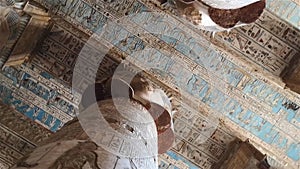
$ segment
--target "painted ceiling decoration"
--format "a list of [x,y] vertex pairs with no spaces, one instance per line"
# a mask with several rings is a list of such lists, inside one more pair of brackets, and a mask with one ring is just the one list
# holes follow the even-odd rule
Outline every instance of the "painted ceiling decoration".
[[[80,169],[85,164],[85,160],[80,160],[80,158],[84,159],[88,159],[86,164],[96,169],[107,168],[113,168],[120,169],[124,168],[137,169],[157,169],[158,155],[164,153],[171,148],[175,136],[172,128],[171,113],[171,104],[164,92],[159,92],[145,79],[138,75],[127,72],[133,79],[132,82],[128,82],[125,76],[113,77],[101,83],[102,89],[98,91],[109,97],[90,102],[88,105],[86,101],[91,99],[91,93],[84,94],[83,99],[85,103],[79,113],[78,118],[82,127],[83,132],[88,136],[87,142],[80,142],[80,140],[64,141],[56,142],[59,147],[66,144],[67,151],[64,147],[58,149],[56,154],[50,151],[46,152],[40,151],[51,147],[54,143],[52,142],[36,149],[24,162],[26,165],[30,165],[34,169],[59,168],[67,168]],[[86,151],[94,151],[97,155],[91,158]],[[75,147],[71,147],[67,145],[72,141],[79,144]],[[107,90],[105,86],[117,87],[119,90]],[[27,166],[20,164],[12,168],[20,169]],[[82,151],[74,153],[77,149]],[[150,97],[154,95],[158,97]]]
[[47,139],[51,134],[51,132],[34,122],[35,121],[28,120],[28,118],[24,116],[20,113],[7,105],[0,103],[0,117],[1,115],[0,122],[0,148],[1,146],[0,155],[0,169],[6,169],[13,165],[26,155],[31,152],[36,148],[39,143]]
[[[82,78],[77,81],[79,88],[72,90],[72,81],[73,69],[76,63],[78,55],[83,54],[87,58],[82,67],[86,69],[85,76],[95,68],[98,72],[97,79],[102,79],[111,75],[120,62],[126,58],[126,65],[140,69],[155,64],[157,69],[144,70],[145,75],[164,89],[176,94],[173,100],[181,105],[174,117],[175,140],[176,145],[159,159],[159,166],[167,168],[209,168],[226,156],[230,142],[234,140],[236,136],[242,139],[248,139],[261,151],[265,153],[287,168],[299,168],[300,152],[299,137],[300,123],[299,112],[300,98],[298,94],[284,88],[285,84],[279,79],[286,76],[292,63],[300,52],[299,12],[300,8],[295,1],[268,0],[264,11],[256,22],[227,32],[218,33],[211,39],[211,32],[201,31],[192,23],[172,15],[171,3],[167,4],[156,1],[141,0],[99,1],[69,0],[71,1],[58,0],[54,1],[37,0],[23,5],[21,9],[31,9],[30,6],[37,6],[36,12],[26,12],[19,16],[19,27],[14,33],[14,39],[9,39],[5,46],[1,47],[1,53],[0,96],[2,102],[13,107],[16,111],[52,132],[58,131],[65,124],[76,117],[75,109],[77,109],[81,98],[81,91],[89,84],[88,79]],[[30,25],[39,24],[43,28],[38,37],[40,41],[31,43],[35,48],[20,57],[10,60],[13,51],[21,50],[22,46],[15,45],[32,34],[26,33]],[[86,45],[93,33],[98,31],[105,32],[96,48]],[[101,47],[110,49],[102,61],[99,68],[93,67],[99,55]],[[133,17],[124,21],[119,19],[125,16]],[[109,22],[113,29],[108,29],[104,27]],[[215,117],[221,121],[216,123]],[[3,155],[10,151],[2,151]],[[51,20],[46,19],[51,16]]]

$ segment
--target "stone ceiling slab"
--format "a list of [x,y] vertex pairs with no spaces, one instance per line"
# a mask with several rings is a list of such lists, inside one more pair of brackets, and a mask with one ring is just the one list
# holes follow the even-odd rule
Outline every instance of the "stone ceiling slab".
[[[199,107],[206,107],[216,115],[225,118],[231,126],[245,132],[242,136],[252,138],[257,145],[266,145],[272,155],[284,160],[295,166],[299,163],[300,157],[299,137],[296,133],[300,131],[299,107],[300,103],[297,95],[257,78],[251,71],[246,71],[234,61],[228,59],[229,52],[225,50],[217,51],[203,37],[188,26],[171,17],[163,21],[151,14],[144,16],[149,18],[136,18],[126,23],[119,22],[110,30],[104,30],[103,26],[110,20],[116,19],[128,14],[136,13],[143,11],[153,10],[154,6],[148,6],[138,1],[124,1],[104,2],[93,8],[86,2],[77,0],[68,1],[64,4],[55,4],[51,1],[40,1],[39,2],[67,21],[51,26],[50,34],[42,43],[39,49],[28,64],[17,68],[4,68],[1,77],[1,95],[5,103],[14,105],[17,110],[34,119],[40,124],[53,131],[57,130],[65,123],[75,117],[74,110],[79,101],[79,96],[73,95],[70,86],[72,71],[77,55],[82,49],[89,35],[99,29],[105,31],[103,39],[99,44],[113,46],[126,57],[127,61],[133,63],[141,68],[153,65],[167,73],[148,71],[174,90],[180,89],[183,98],[190,100]],[[262,19],[253,25],[234,30],[229,34],[217,34],[215,38],[237,52],[240,52],[255,63],[272,74],[279,76],[290,60],[299,50],[298,36],[299,31],[275,18],[273,14],[282,16],[284,20],[299,29],[299,22],[293,15],[299,6],[293,7],[293,2],[289,0],[285,3],[289,10],[277,9],[279,1],[270,1],[268,7],[272,13],[266,11]],[[187,148],[197,149],[195,137],[187,140],[181,140],[183,149],[173,149],[179,154],[191,160],[192,156],[186,152]],[[205,151],[210,160],[219,160],[220,156],[215,157],[206,149]],[[148,33],[156,30],[157,34],[135,34],[140,30]],[[89,59],[85,66],[93,65],[93,57]],[[108,65],[114,65],[116,61],[107,59]],[[194,162],[198,166],[204,165],[203,161]],[[185,127],[188,132],[193,133],[192,127]],[[152,54],[144,49],[155,48]],[[217,153],[222,153],[224,147],[215,145],[221,149]],[[80,33],[74,33],[76,25]],[[264,55],[256,55],[256,53],[271,53]],[[35,113],[35,106],[41,108]],[[77,83],[85,84],[84,79]],[[153,26],[144,26],[147,22]],[[167,33],[173,36],[161,36]],[[111,71],[107,65],[105,70]],[[122,37],[121,41],[116,37]],[[139,55],[133,55],[136,51]],[[178,135],[182,138],[187,136]]]

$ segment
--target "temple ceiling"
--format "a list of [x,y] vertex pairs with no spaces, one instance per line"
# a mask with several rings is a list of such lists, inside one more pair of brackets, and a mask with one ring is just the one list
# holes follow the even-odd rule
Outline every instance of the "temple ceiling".
[[[11,39],[1,52],[2,70],[0,76],[0,98],[3,103],[11,106],[18,112],[24,115],[41,126],[53,132],[57,131],[66,123],[75,117],[75,109],[79,106],[81,90],[89,83],[89,78],[74,78],[74,74],[83,72],[74,72],[74,67],[79,65],[86,69],[85,75],[96,71],[98,80],[112,75],[114,70],[121,62],[137,70],[143,70],[145,75],[161,87],[174,93],[175,101],[178,105],[178,111],[175,115],[174,124],[177,140],[173,149],[161,157],[160,166],[171,165],[178,168],[208,168],[219,161],[227,152],[229,143],[237,137],[241,139],[249,139],[257,147],[283,165],[290,167],[299,168],[300,152],[299,140],[300,120],[299,112],[300,100],[299,95],[286,88],[281,79],[289,73],[289,69],[298,58],[300,51],[300,17],[298,12],[300,8],[296,1],[288,1],[271,0],[267,1],[267,8],[259,19],[253,24],[234,29],[228,32],[213,33],[197,29],[192,23],[169,14],[173,13],[153,1],[141,0],[100,1],[92,6],[91,1],[78,0],[66,1],[53,1],[35,0],[47,9],[51,20],[47,22],[47,30],[40,36],[35,48],[26,58],[24,64],[12,66],[16,61],[6,62],[13,50],[15,40]],[[26,25],[31,22],[32,14],[22,15],[20,32],[24,32]],[[29,140],[30,136],[24,136],[30,141],[25,144],[35,147],[36,140]],[[72,88],[72,83],[78,84],[83,88]],[[78,62],[79,58],[85,58],[84,62]],[[42,138],[48,134],[41,133]],[[103,55],[101,61],[98,55]],[[95,63],[101,65],[95,68]],[[20,131],[9,131],[12,133]]]

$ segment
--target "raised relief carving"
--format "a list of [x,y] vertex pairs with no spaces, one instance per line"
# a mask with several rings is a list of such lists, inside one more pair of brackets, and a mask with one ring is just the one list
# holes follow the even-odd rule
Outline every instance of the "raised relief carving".
[[[29,2],[27,2],[22,10],[22,12],[23,12],[31,16],[31,17],[22,34],[15,45],[13,50],[8,59],[5,63],[6,66],[19,65],[25,61],[26,60],[27,60],[30,54],[33,50],[40,39],[43,32],[46,28],[48,24],[48,22],[50,18],[44,10],[33,5]],[[32,39],[29,41],[28,43],[28,39]]]
[[25,155],[31,152],[36,148],[36,144],[46,139],[51,133],[45,129],[29,119],[23,116],[10,107],[1,103],[0,106],[0,136],[1,158],[0,163],[7,164],[8,167],[15,163],[19,160]]
[[6,105],[3,105],[1,102],[1,106],[2,110],[0,111],[1,121],[0,119],[1,124],[5,126],[24,137],[31,141],[33,143],[38,143],[48,138],[51,133],[37,124],[33,122],[30,122],[30,120],[23,116],[19,114],[14,110]]
[[[188,50],[181,46],[176,46],[176,42],[171,42],[181,54],[182,52],[182,56],[172,55],[173,58],[188,60],[179,64],[172,64],[172,60],[161,55],[157,58],[145,54],[143,58],[137,58],[141,61],[155,62],[155,58],[166,64],[167,70],[172,70],[171,74],[164,74],[164,78],[175,79],[177,84],[173,84],[174,80],[167,81],[169,87],[176,86],[183,90],[193,99],[205,100],[206,104],[226,115],[238,125],[242,125],[251,126],[256,117],[251,119],[240,119],[248,116],[246,112],[238,116],[242,105],[247,105],[244,96],[251,96],[252,100],[268,104],[262,106],[258,104],[258,108],[267,108],[267,110],[262,110],[255,112],[255,114],[261,111],[267,115],[273,107],[274,114],[294,113],[290,105],[280,102],[283,96],[280,95],[281,90],[265,84],[261,85],[252,83],[255,77],[251,75],[243,82],[244,75],[238,66],[224,58],[217,58],[219,55],[213,51],[208,55],[205,63],[216,76],[212,76],[212,79],[220,78],[221,81],[210,82],[205,78],[203,74],[190,76],[192,70],[183,68],[182,64],[193,69],[197,69],[201,64],[201,59],[197,60],[196,55],[194,62],[189,59]],[[65,84],[71,82],[72,72],[70,68],[74,63],[76,59],[76,53],[81,49],[84,42],[78,37],[70,35],[72,31],[68,30],[58,23],[53,28],[53,36],[47,39],[42,46],[43,48],[34,59],[32,63],[35,67],[40,66],[40,70],[52,74],[53,78],[42,80],[38,78],[41,74],[35,75],[33,79],[25,80],[22,87],[31,92],[34,91],[35,94],[29,95],[21,94],[32,103],[35,96],[35,103],[38,107],[53,114],[61,114],[55,116],[63,123],[71,119],[73,113],[72,107],[69,109],[70,104],[78,102],[68,89]],[[246,27],[233,32],[230,36],[221,35],[222,38],[225,37],[235,50],[246,52],[246,57],[252,58],[254,62],[265,68],[275,74],[280,73],[281,69],[294,53],[297,39],[297,31],[291,28],[287,29],[290,26],[278,21],[268,13],[263,16],[270,17],[269,20],[263,18],[251,27]],[[71,1],[44,1],[41,3],[49,3],[60,2],[59,8],[55,8],[67,21],[75,25],[75,23],[84,25],[86,30],[94,30],[96,22],[91,22],[98,16],[96,11],[89,8],[93,5],[85,5],[86,1],[73,0]],[[208,125],[199,118],[195,118],[197,120],[193,126],[186,127],[183,133],[187,138],[186,143],[200,146],[203,141],[197,130],[203,131]],[[41,117],[42,121],[49,123],[50,127],[54,125],[54,118],[46,114],[40,113],[41,111],[16,99],[11,100],[21,112],[30,114],[34,117]],[[143,49],[144,45],[141,40],[132,36],[128,36],[127,40],[139,40],[134,43],[128,43],[122,42],[119,46],[125,45],[122,49],[128,53]],[[213,158],[218,158],[223,150],[216,146],[202,151],[198,149],[196,150],[205,154],[215,154]],[[31,82],[36,80],[63,95],[58,97],[54,94],[49,96],[48,91],[41,86],[33,82]],[[185,42],[192,41],[192,39],[187,40],[188,34],[185,30],[177,29],[177,37]],[[190,118],[180,117],[175,125],[180,126],[184,126],[192,120],[194,116]],[[222,137],[217,130],[211,138],[219,144],[224,146]],[[109,67],[110,63],[116,63],[112,60],[108,59],[104,61],[109,62],[100,74],[104,75],[108,72],[112,72],[113,68]],[[100,6],[108,6],[119,7],[115,5],[126,1],[109,1],[113,5],[100,1]],[[260,130],[264,128],[263,124],[271,125],[268,123],[263,123],[252,126],[250,130],[255,131]],[[194,45],[199,55],[206,54],[207,50],[201,48],[201,43],[198,46]],[[10,97],[10,89],[6,88],[1,90],[1,96]],[[286,35],[283,40],[288,42],[286,48],[282,48],[282,39],[277,39],[279,35]],[[238,95],[233,98],[237,91],[234,87],[242,83],[239,89],[244,95]],[[126,10],[115,11],[107,14],[114,17],[125,11]],[[270,54],[263,53],[259,48],[260,44],[266,47]],[[79,7],[88,14],[74,15]],[[40,95],[45,99],[52,98],[46,103],[41,101],[38,105]],[[98,25],[105,24],[105,19],[100,12],[101,18]],[[133,6],[131,11],[142,11],[139,6]],[[224,84],[230,83],[233,88],[228,91]],[[233,100],[236,102],[233,106],[227,107],[227,103]],[[277,133],[275,130],[269,133],[271,139]],[[279,133],[277,136],[286,139],[284,133]],[[297,124],[297,118],[292,118],[293,125]],[[88,56],[94,61],[93,57],[98,55],[94,53]],[[110,37],[113,39],[117,37],[118,31]],[[34,71],[26,69],[31,76],[36,69]],[[282,111],[277,112],[277,106],[282,107]],[[18,78],[12,77],[13,81],[19,82]],[[289,148],[290,143],[284,147],[284,151]],[[220,92],[214,89],[215,86],[219,86]],[[162,26],[158,29],[171,28],[166,26]],[[264,137],[256,140],[270,140]],[[170,42],[165,38],[160,38],[160,40]],[[262,41],[257,44],[252,43],[257,40]],[[63,116],[64,112],[71,116]],[[84,79],[78,83],[84,84]],[[229,95],[228,97],[223,95],[224,93]],[[224,96],[227,100],[221,100]],[[32,90],[37,87],[39,90]],[[252,44],[247,44],[249,40]],[[177,71],[182,69],[182,73]],[[155,71],[155,75],[160,74]],[[255,90],[250,90],[253,86]],[[192,131],[192,127],[197,129]],[[155,43],[158,41],[154,41],[150,43]],[[46,104],[45,108],[41,106]],[[179,123],[181,119],[183,123]],[[177,131],[181,131],[180,127]]]
[[84,167],[88,164],[91,169],[100,169],[100,168],[97,163],[97,160],[98,154],[95,153],[95,150],[97,150],[97,146],[95,143],[91,142],[82,142],[84,143],[79,143],[73,148],[69,150],[62,155],[56,160],[54,164],[49,167],[48,169],[52,169],[69,168],[84,169]]

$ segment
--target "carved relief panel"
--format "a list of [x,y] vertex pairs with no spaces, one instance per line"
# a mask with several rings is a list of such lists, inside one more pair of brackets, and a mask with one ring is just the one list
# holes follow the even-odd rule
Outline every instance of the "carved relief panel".
[[0,154],[0,166],[4,169],[8,168],[14,164],[23,157],[34,150],[36,148],[36,144],[48,138],[52,134],[44,128],[45,127],[40,126],[26,117],[17,112],[12,108],[0,102],[0,145],[1,149]]

